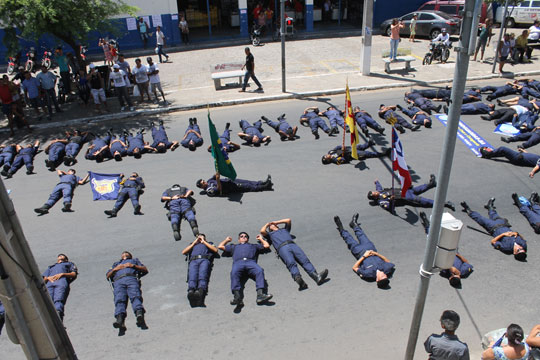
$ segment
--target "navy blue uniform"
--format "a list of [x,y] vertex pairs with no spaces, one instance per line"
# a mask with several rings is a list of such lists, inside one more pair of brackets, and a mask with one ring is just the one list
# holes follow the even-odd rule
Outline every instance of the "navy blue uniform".
[[335,128],[339,126],[345,129],[348,129],[348,126],[346,126],[342,113],[342,112],[336,109],[331,109],[322,113],[322,115],[328,118],[330,125],[331,128]]
[[423,97],[431,99],[435,99],[435,98],[439,99],[450,98],[451,94],[451,90],[447,89],[436,89],[438,90],[430,89],[422,89],[418,90],[412,90],[412,93],[416,93]]
[[[195,214],[192,207],[192,200],[189,198],[179,198],[168,201],[168,205],[170,216],[171,225],[179,225],[182,218],[185,218],[189,222],[196,221]],[[162,197],[167,197],[176,195],[177,194],[171,194],[169,190],[166,190],[162,195]],[[180,193],[178,195],[184,195],[190,190],[182,186]]]
[[[115,316],[126,313],[128,298],[131,303],[134,313],[138,310],[142,310],[144,311],[141,286],[139,278],[147,274],[130,267],[125,268],[117,271],[112,279],[114,291]],[[126,263],[130,263],[139,266],[145,266],[136,258],[134,259],[126,259],[115,262],[107,273],[118,265]]]
[[5,309],[1,301],[0,302],[0,334],[1,334],[5,320]]
[[261,253],[265,252],[263,245],[259,244],[243,243],[245,244],[229,244],[225,246],[225,252],[232,254],[233,260],[232,270],[230,274],[231,280],[231,291],[237,291],[242,290],[243,286],[242,279],[246,276],[255,280],[257,290],[265,288],[265,283],[264,270],[257,264],[258,256]]
[[60,181],[55,187],[49,198],[45,204],[50,208],[63,196],[63,200],[64,204],[71,203],[74,191],[76,187],[81,179],[77,176],[73,174],[67,174],[63,175],[59,175]]
[[[266,190],[270,188],[266,182],[260,181],[253,181],[235,178],[237,179],[233,180],[226,178],[220,178],[221,187],[221,191],[222,195],[227,195],[235,193],[254,192]],[[211,197],[216,196],[220,196],[220,194],[215,176],[207,180],[208,185],[205,191],[207,195]]]
[[410,93],[407,95],[405,95],[405,99],[409,99],[408,100],[413,102],[415,106],[429,113],[433,110],[436,111],[438,107],[433,104],[430,100],[424,97],[417,93]]
[[491,158],[504,157],[509,160],[511,164],[522,166],[533,167],[539,164],[540,156],[535,154],[527,153],[521,153],[513,150],[507,147],[502,146],[497,148],[490,152],[483,153],[482,157],[490,159]]
[[235,150],[236,149],[230,142],[230,129],[226,128],[228,129],[225,129],[220,137],[219,136],[222,145],[227,152],[231,152]]
[[242,129],[242,132],[248,136],[248,138],[244,140],[248,143],[252,143],[252,138],[256,136],[261,140],[264,138],[262,126],[262,122],[259,120],[254,123],[251,125],[248,121],[244,120],[240,120],[239,124]]
[[[93,140],[92,141],[91,145],[94,145],[94,148],[90,149],[89,150],[86,155],[85,158],[89,160],[96,160],[96,156],[99,150],[105,147],[108,147],[109,143],[110,143],[111,137],[110,135],[107,135],[102,138],[101,137],[97,137]],[[107,158],[110,157],[110,152],[108,148],[104,150],[101,152],[103,158]]]
[[384,133],[384,128],[373,119],[370,114],[364,111],[359,111],[355,113],[354,114],[355,120],[358,125],[362,131],[366,134],[368,133],[368,127],[380,133]]
[[11,166],[8,171],[8,176],[11,176],[17,172],[21,168],[24,163],[27,169],[27,173],[31,173],[34,167],[33,162],[35,156],[38,150],[39,146],[28,147],[22,148],[18,154],[16,155],[14,160]]
[[526,141],[520,146],[525,149],[531,147],[540,143],[540,128],[534,130],[530,132],[520,133],[511,137],[510,137],[505,140],[509,142]]
[[[453,267],[460,271],[460,277],[463,278],[467,278],[473,271],[473,266],[467,262],[463,262],[458,256],[455,256]],[[452,275],[451,271],[449,269],[445,269],[440,271],[440,275],[446,278],[450,278]]]
[[[64,307],[70,291],[70,283],[75,279],[64,276],[53,282],[47,280],[46,286],[53,302],[56,310],[60,315],[62,317],[64,313]],[[56,263],[48,267],[46,271],[41,275],[44,277],[48,277],[63,273],[71,273],[73,272],[78,273],[78,269],[74,263],[68,261],[66,262]]]
[[74,135],[69,137],[69,141],[65,149],[66,156],[67,156],[74,159],[78,154],[79,153],[82,146],[87,140],[87,136],[85,135]]
[[517,117],[513,117],[512,121],[512,125],[513,127],[521,129],[521,131],[529,131],[533,129],[534,129],[536,120],[538,119],[538,115],[530,111],[527,111],[527,112],[519,114]]
[[126,144],[126,140],[125,136],[120,135],[117,141],[116,136],[113,136],[110,146],[110,152],[113,157],[116,152],[117,152],[122,156],[126,156],[127,154],[127,146],[122,145],[122,143]]
[[526,218],[533,229],[534,229],[535,233],[540,234],[540,205],[536,204],[531,204],[530,206],[523,204],[521,204],[519,208],[520,213]]
[[[188,254],[189,258],[188,277],[188,290],[202,289],[207,291],[214,253],[204,244],[200,243],[194,245]],[[207,243],[213,245],[212,241]]]
[[293,279],[296,279],[300,274],[297,263],[299,263],[308,274],[312,274],[316,272],[316,270],[301,248],[294,242],[288,229],[283,228],[273,231],[268,231],[268,236],[271,244],[287,267]]
[[511,85],[506,84],[506,85],[498,87],[492,86],[485,86],[479,90],[483,93],[489,92],[493,92],[486,98],[489,100],[494,99],[508,95],[518,93],[518,90]]
[[[187,135],[187,137],[181,141],[181,145],[186,148],[188,148],[190,141],[193,141],[196,147],[202,146],[203,142],[203,138],[198,136],[191,132]],[[201,136],[201,132],[199,127],[198,124],[190,124],[187,129],[186,128],[185,134],[192,130],[196,132]]]
[[12,162],[14,158],[17,153],[17,149],[16,145],[9,145],[5,146],[0,154],[0,166],[2,166],[3,165],[5,170],[7,171],[12,164]]
[[127,178],[121,186],[121,189],[119,190],[118,197],[112,211],[118,212],[124,205],[128,198],[131,200],[133,206],[136,211],[139,206],[139,200],[140,190],[145,188],[145,185],[141,177],[137,177],[136,179]]
[[329,127],[323,119],[319,117],[319,115],[313,111],[310,111],[300,117],[303,118],[307,118],[308,122],[308,126],[309,126],[313,135],[318,134],[318,128],[321,128],[325,133],[329,133],[330,131]]
[[360,258],[366,251],[370,250],[377,251],[375,245],[371,242],[367,236],[359,226],[355,226],[353,229],[358,240],[355,240],[352,236],[347,230],[343,229],[340,234],[347,245],[352,254],[356,259],[360,259]]
[[127,137],[128,145],[127,154],[131,156],[133,156],[135,152],[135,149],[138,149],[140,154],[144,153],[146,151],[145,147],[144,138],[143,134],[139,133],[134,136],[131,136],[131,135]]
[[284,117],[280,117],[277,122],[276,122],[269,120],[267,122],[268,125],[274,129],[277,133],[282,132],[286,134],[292,133],[293,130],[289,123],[288,123]]
[[[463,104],[475,102],[482,101],[482,95],[477,91],[473,90],[469,90],[465,92],[463,96]],[[450,96],[449,96],[444,100],[450,99]]]
[[56,142],[52,144],[51,144],[48,150],[48,154],[49,156],[48,160],[54,164],[54,166],[58,166],[62,161],[65,155],[65,152],[66,144],[65,144],[61,142]]
[[[343,145],[338,145],[327,153],[330,155],[330,162],[338,165],[342,164],[349,163],[353,160],[350,146],[345,146],[344,152],[342,146]],[[382,153],[370,151],[366,151],[370,145],[368,142],[363,144],[358,144],[356,148],[357,148],[358,160],[364,160],[370,158],[376,158],[385,156],[389,153]]]
[[421,194],[435,187],[435,185],[430,183],[411,187],[407,190],[405,197],[401,197],[401,189],[399,188],[393,189],[394,197],[393,206],[391,198],[392,194],[392,189],[384,189],[378,181],[375,183],[376,189],[379,193],[379,197],[376,201],[382,208],[391,212],[393,211],[393,207],[408,205],[419,207],[424,207],[428,208],[433,207],[433,200],[419,196]]
[[[413,130],[413,126],[405,119],[394,111],[392,110],[387,110],[383,112],[381,110],[378,115],[388,123],[390,123],[389,120],[391,117],[395,117],[397,121],[395,126],[393,127],[396,127],[399,131],[399,126],[406,128]],[[397,124],[398,126],[397,128],[396,126]]]
[[461,108],[461,114],[464,115],[485,114],[487,114],[494,110],[493,109],[493,108],[488,106],[488,105],[481,102],[474,102],[476,103],[463,104]]
[[527,86],[523,86],[521,90],[521,95],[524,96],[531,96],[535,98],[540,99],[540,92],[533,88]]
[[[427,127],[431,127],[432,123],[432,121],[430,117],[424,114],[417,114],[422,110],[417,107],[412,107],[409,109],[402,109],[401,111],[412,119],[412,123],[415,125],[424,125]],[[427,120],[426,124],[425,120]]]
[[[471,211],[468,216],[475,221],[490,233],[494,238],[503,233],[512,231],[511,226],[506,219],[500,217],[494,209],[488,211],[489,218],[485,218],[476,211]],[[499,250],[504,253],[511,254],[513,253],[514,243],[521,245],[526,252],[527,248],[527,244],[525,240],[518,235],[517,237],[507,236],[503,237],[498,241],[493,244],[494,248]]]
[[173,143],[169,141],[165,129],[163,125],[160,125],[159,128],[153,127],[151,128],[152,132],[153,142],[151,146],[151,147],[155,148],[157,147],[159,143],[164,143],[167,149],[169,149],[173,144]]

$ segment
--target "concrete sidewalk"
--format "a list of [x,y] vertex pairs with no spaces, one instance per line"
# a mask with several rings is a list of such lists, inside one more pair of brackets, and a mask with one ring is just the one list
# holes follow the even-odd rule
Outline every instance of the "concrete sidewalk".
[[[265,89],[263,93],[254,92],[255,86],[252,81],[246,93],[239,93],[240,86],[232,86],[216,91],[210,75],[212,66],[223,63],[243,63],[245,59],[244,50],[245,45],[172,52],[168,62],[159,65],[161,79],[169,105],[159,105],[144,103],[137,106],[135,112],[120,113],[116,98],[110,99],[111,114],[100,115],[93,110],[93,106],[85,107],[75,101],[62,106],[64,113],[49,122],[30,117],[31,124],[38,128],[47,128],[80,122],[102,121],[140,115],[205,107],[222,106],[261,101],[268,101],[292,98],[334,94],[343,92],[347,81],[352,91],[400,87],[422,86],[447,83],[453,80],[456,55],[453,51],[448,62],[444,64],[434,62],[430,65],[422,65],[422,60],[428,49],[428,39],[418,40],[413,43],[404,37],[398,47],[415,58],[412,71],[399,70],[404,64],[392,64],[393,71],[385,74],[382,54],[389,50],[389,37],[373,36],[370,76],[362,76],[360,67],[361,36],[288,41],[286,45],[286,93],[282,93],[281,74],[281,46],[279,42],[264,43],[257,47],[250,46],[255,59],[255,73]],[[492,63],[497,35],[496,33],[486,51],[483,63],[470,61],[468,76],[469,80],[502,77],[499,73],[492,74]],[[540,75],[537,62],[538,58],[533,52],[533,63],[512,65],[506,63],[504,77]],[[131,56],[126,59],[133,67],[136,56]],[[236,79],[226,79],[222,83],[232,82]],[[146,55],[140,55],[145,63]],[[514,29],[514,33],[518,33],[520,29]],[[158,60],[154,54],[154,61]]]

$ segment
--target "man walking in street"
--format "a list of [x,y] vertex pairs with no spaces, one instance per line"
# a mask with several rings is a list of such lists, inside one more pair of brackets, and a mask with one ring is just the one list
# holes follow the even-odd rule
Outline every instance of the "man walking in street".
[[242,71],[245,67],[246,71],[242,88],[239,92],[245,92],[246,87],[250,78],[250,76],[258,87],[256,91],[258,91],[262,92],[263,90],[262,86],[255,75],[254,70],[255,66],[254,61],[254,57],[251,53],[249,47],[245,48],[246,59],[246,63],[242,66]]
[[159,62],[162,63],[162,56],[163,54],[166,58],[165,62],[167,62],[169,58],[169,57],[164,51],[163,53],[163,48],[165,45],[165,36],[163,32],[161,31],[161,27],[157,26],[156,30],[156,34],[157,54],[159,57]]

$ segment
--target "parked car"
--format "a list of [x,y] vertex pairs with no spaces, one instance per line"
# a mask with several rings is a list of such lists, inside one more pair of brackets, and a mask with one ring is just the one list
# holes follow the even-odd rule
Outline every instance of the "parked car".
[[[460,28],[460,20],[445,13],[440,11],[416,11],[405,15],[397,19],[404,22],[405,27],[400,31],[400,35],[406,36],[410,36],[410,23],[414,14],[418,15],[416,30],[416,36],[425,36],[434,39],[440,34],[442,28],[446,28],[448,33],[451,35],[459,34]],[[380,27],[383,34],[387,36],[391,36],[391,30],[390,26],[392,22],[392,18],[383,22]]]
[[[526,0],[521,2],[518,6],[508,6],[508,13],[506,23],[507,27],[513,27],[517,24],[533,24],[535,20],[540,19],[540,1],[536,0]],[[504,6],[499,6],[496,11],[495,20],[497,23],[501,23],[504,15]]]

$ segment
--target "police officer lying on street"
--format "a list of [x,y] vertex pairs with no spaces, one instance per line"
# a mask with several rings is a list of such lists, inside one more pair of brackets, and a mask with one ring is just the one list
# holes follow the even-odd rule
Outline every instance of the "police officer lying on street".
[[193,191],[176,184],[169,188],[162,194],[161,201],[165,202],[165,206],[169,211],[167,215],[171,223],[171,226],[173,230],[173,235],[176,241],[181,240],[180,227],[182,218],[185,218],[189,223],[192,229],[194,236],[198,236],[199,234],[197,222],[195,216],[195,211],[193,207],[195,204],[195,199],[192,199]]
[[221,178],[219,173],[206,181],[199,179],[196,184],[197,187],[203,189],[209,197],[225,195],[224,196],[235,193],[254,192],[269,190],[268,191],[272,190],[273,183],[272,183],[270,174],[265,181],[254,181],[239,179],[232,180],[227,178]]
[[[118,194],[117,200],[112,210],[106,210],[103,212],[111,217],[116,217],[118,213],[124,205],[128,198],[129,197],[132,203],[134,210],[134,215],[142,215],[141,211],[141,206],[139,203],[139,197],[144,191],[145,185],[143,179],[135,172],[133,172],[128,179],[123,180],[120,184],[121,187]],[[124,174],[121,174],[120,177],[124,179]]]
[[[355,160],[352,156],[351,147],[346,145],[344,149],[342,145],[338,145],[323,156],[321,160],[324,165],[332,163],[338,165],[350,163],[351,161]],[[375,145],[375,142],[371,139],[366,143],[357,145],[358,160],[362,161],[363,160],[371,158],[377,158],[391,155],[391,148],[385,149],[383,147],[382,152],[367,151],[368,147]]]
[[35,212],[39,214],[47,214],[49,209],[54,206],[59,199],[63,196],[63,202],[64,206],[62,209],[63,212],[71,212],[72,199],[75,188],[79,185],[83,185],[88,182],[89,174],[83,179],[75,175],[76,171],[74,169],[70,169],[66,172],[60,170],[56,170],[60,178],[60,182],[55,187],[46,203],[42,207],[34,209]]

